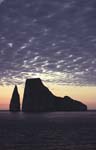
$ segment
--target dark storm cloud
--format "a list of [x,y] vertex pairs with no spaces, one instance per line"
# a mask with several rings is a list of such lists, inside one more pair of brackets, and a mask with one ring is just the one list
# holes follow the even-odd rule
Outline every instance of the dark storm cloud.
[[96,32],[96,1],[94,0],[88,1],[90,0],[31,0],[5,0],[0,6],[0,84],[2,85],[3,83],[10,84],[16,83],[21,84],[26,78],[31,77],[41,77],[45,81],[58,83],[62,84],[91,85],[96,85]]

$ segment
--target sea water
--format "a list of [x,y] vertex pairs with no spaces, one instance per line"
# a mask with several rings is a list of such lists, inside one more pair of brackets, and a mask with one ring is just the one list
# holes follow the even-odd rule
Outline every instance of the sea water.
[[39,113],[13,113],[6,111],[1,111],[0,114],[0,150],[96,150],[96,112],[59,112]]

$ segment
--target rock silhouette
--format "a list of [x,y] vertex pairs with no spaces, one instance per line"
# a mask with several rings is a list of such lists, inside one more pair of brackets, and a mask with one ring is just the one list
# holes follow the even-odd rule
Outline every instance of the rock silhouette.
[[87,110],[87,106],[86,105],[67,96],[63,97],[65,98],[57,97],[53,94],[52,95],[52,91],[51,93],[48,88],[44,86],[40,78],[36,78],[34,79],[27,79],[26,82],[24,92],[22,107],[22,111],[25,112],[35,112],[52,111],[85,111]]
[[56,105],[56,110],[59,111],[86,111],[87,110],[87,106],[79,101],[75,100],[74,100],[68,96],[63,97],[65,98],[57,98]]
[[20,97],[18,91],[17,86],[15,86],[12,96],[10,103],[9,110],[13,112],[16,112],[20,111]]
[[27,79],[26,81],[24,93],[22,108],[22,112],[23,111],[27,112],[25,111],[31,112],[31,111],[35,112],[40,111],[52,111],[54,107],[53,108],[54,97],[50,91],[44,86],[39,78],[35,78],[37,79]]

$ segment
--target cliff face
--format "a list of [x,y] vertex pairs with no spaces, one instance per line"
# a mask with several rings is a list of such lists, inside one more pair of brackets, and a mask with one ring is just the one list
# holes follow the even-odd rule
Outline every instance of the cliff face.
[[34,79],[27,79],[26,81],[24,93],[22,107],[22,111],[25,112],[32,112],[53,111],[83,111],[87,110],[87,106],[82,103],[78,101],[74,100],[67,96],[63,98],[54,96],[49,90],[48,88],[43,85],[41,80],[38,78]]
[[54,97],[52,93],[44,86],[39,78],[35,78],[37,79],[27,79],[26,82],[25,87],[24,94],[23,98],[22,111],[29,112],[46,111],[52,111],[54,108]]
[[20,97],[18,91],[17,86],[15,86],[12,96],[10,103],[9,110],[13,112],[21,111],[20,110]]

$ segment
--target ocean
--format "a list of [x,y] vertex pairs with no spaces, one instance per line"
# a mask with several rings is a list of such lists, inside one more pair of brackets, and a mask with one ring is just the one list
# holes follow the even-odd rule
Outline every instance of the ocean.
[[6,111],[0,111],[0,150],[96,150],[96,113],[95,111],[91,112],[92,111],[84,112],[57,112],[37,113],[21,113],[23,112],[17,113],[13,113]]

